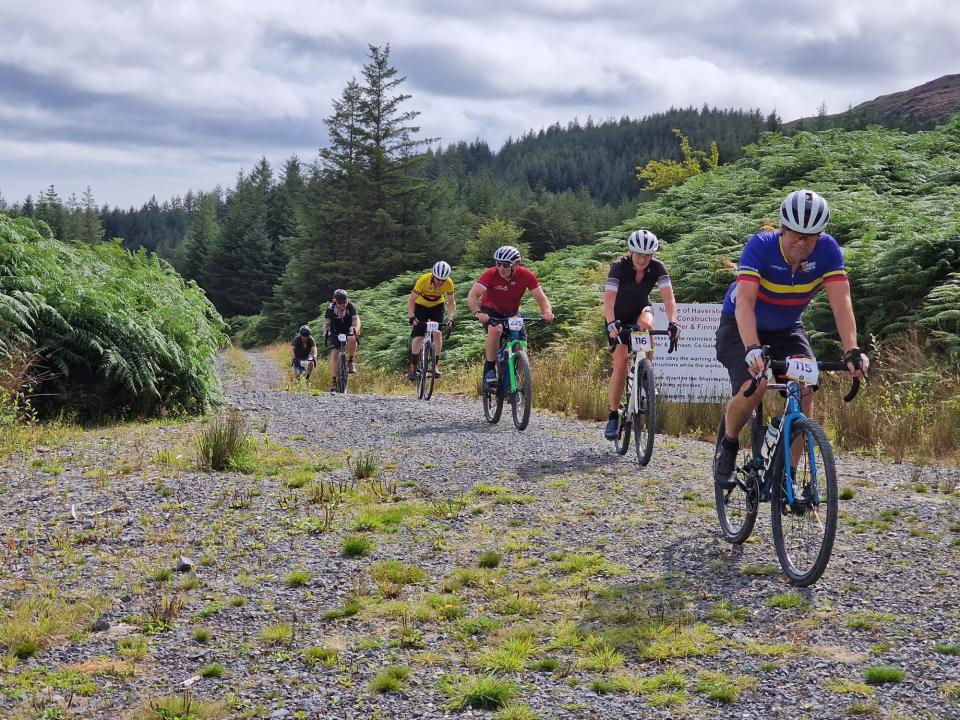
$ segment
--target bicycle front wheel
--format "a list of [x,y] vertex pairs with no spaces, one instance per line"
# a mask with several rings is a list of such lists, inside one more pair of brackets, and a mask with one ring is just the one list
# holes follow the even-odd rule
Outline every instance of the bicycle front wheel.
[[628,377],[625,384],[624,397],[623,401],[619,410],[618,427],[618,433],[614,443],[616,452],[620,455],[625,455],[628,451],[632,429],[632,410],[631,410],[633,378]]
[[488,423],[494,424],[498,422],[501,416],[503,405],[503,397],[496,387],[492,388],[488,388],[481,377],[481,391],[484,416]]
[[426,344],[424,344],[419,354],[417,368],[418,375],[417,380],[417,393],[418,399],[424,399],[426,390],[425,378],[427,365]]
[[514,379],[517,390],[511,394],[511,406],[514,425],[520,432],[528,426],[532,400],[532,377],[528,358],[525,352],[519,351],[513,355]]
[[[838,496],[835,463],[832,449],[823,429],[813,419],[803,418],[791,422],[790,432],[792,456],[796,457],[796,468],[792,473],[790,485],[794,503],[788,503],[786,472],[782,472],[775,480],[771,495],[772,531],[778,558],[785,575],[793,585],[808,586],[821,577],[831,556],[837,526]],[[779,453],[785,451],[778,446]]]
[[423,381],[424,392],[422,398],[426,400],[430,400],[434,389],[435,376],[436,370],[436,358],[433,344],[425,344],[424,355],[423,371],[427,376]]
[[[759,486],[756,472],[752,469],[753,463],[751,454],[740,452],[734,476],[737,485],[730,489],[724,489],[715,485],[715,503],[722,534],[725,540],[732,544],[743,544],[753,531],[757,517],[759,505]],[[719,451],[720,444],[726,433],[725,418],[722,417],[718,431],[715,453]],[[751,429],[741,433],[741,447],[743,447],[743,435],[747,433],[757,434],[751,431],[755,424],[753,417],[746,427]]]
[[642,466],[646,466],[649,462],[652,455],[656,428],[656,400],[652,365],[646,356],[638,359],[635,375],[636,397],[637,410],[633,418],[633,430],[635,438],[635,449],[638,463]]
[[337,382],[337,388],[339,393],[346,393],[348,380],[348,365],[345,351],[340,351],[339,360]]

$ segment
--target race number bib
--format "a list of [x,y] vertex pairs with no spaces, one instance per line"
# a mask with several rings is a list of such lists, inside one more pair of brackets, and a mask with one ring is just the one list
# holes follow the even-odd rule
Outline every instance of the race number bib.
[[631,334],[631,342],[632,350],[636,352],[647,352],[652,350],[651,336],[648,331],[633,331]]
[[509,330],[514,331],[521,331],[524,326],[524,320],[520,317],[516,316],[508,319],[508,326]]
[[799,358],[791,358],[787,360],[787,368],[784,376],[789,380],[797,381],[803,384],[812,385],[817,384],[819,371],[817,364],[813,359],[801,357]]
[[426,321],[426,332],[431,333],[436,332],[439,327],[439,323],[435,321]]
[[341,333],[337,335],[339,342],[346,342],[347,338],[346,334]]

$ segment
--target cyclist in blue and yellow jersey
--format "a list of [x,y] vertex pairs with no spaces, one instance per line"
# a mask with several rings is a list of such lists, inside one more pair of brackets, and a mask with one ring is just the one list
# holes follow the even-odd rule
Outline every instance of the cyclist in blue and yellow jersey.
[[[726,367],[731,380],[732,394],[725,411],[726,436],[719,445],[714,460],[714,481],[722,488],[732,487],[740,431],[762,399],[767,384],[762,380],[757,392],[748,398],[743,393],[754,377],[765,370],[761,346],[770,345],[772,359],[781,360],[791,356],[814,357],[801,321],[801,313],[819,290],[824,289],[833,314],[848,368],[854,377],[864,377],[870,362],[857,345],[857,329],[843,256],[835,238],[824,232],[830,219],[829,207],[820,194],[802,189],[789,193],[780,206],[781,231],[760,232],[750,238],[741,254],[737,276],[725,295],[720,324],[716,334],[716,358]],[[810,417],[813,387],[806,387],[801,400],[803,412]]]
[[[456,312],[456,305],[450,265],[444,261],[438,261],[433,266],[431,272],[425,273],[418,278],[408,299],[407,308],[409,322],[412,327],[411,335],[412,339],[408,378],[412,380],[417,378],[417,362],[423,346],[427,320],[444,324],[444,301],[448,304],[447,324],[452,325]],[[435,337],[436,377],[440,377],[439,363],[442,344],[442,335],[438,332]]]

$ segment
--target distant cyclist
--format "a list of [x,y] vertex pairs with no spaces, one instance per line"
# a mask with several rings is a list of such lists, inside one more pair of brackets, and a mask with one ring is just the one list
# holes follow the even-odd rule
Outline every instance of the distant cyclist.
[[[349,302],[346,290],[337,288],[334,293],[333,300],[328,306],[324,320],[324,335],[334,350],[338,350],[345,347],[348,361],[348,372],[355,373],[356,369],[354,362],[359,342],[359,336],[361,332],[361,323],[359,315],[353,304]],[[331,390],[335,392],[336,386],[335,380],[337,372],[337,354],[333,351],[330,355],[331,377],[335,379],[332,381]],[[341,334],[346,336],[345,343],[338,339]]]
[[[444,261],[439,261],[434,264],[431,272],[425,273],[418,278],[407,301],[408,318],[411,326],[411,352],[408,379],[416,379],[418,359],[423,346],[427,320],[444,323],[444,303],[446,298],[448,306],[447,324],[452,325],[456,311],[456,305],[450,265]],[[434,338],[436,364],[435,377],[442,376],[439,368],[442,343],[442,336],[438,331]]]
[[614,362],[609,387],[609,414],[603,437],[609,440],[617,439],[619,404],[624,390],[631,339],[631,324],[652,330],[654,321],[649,295],[654,288],[659,288],[668,318],[668,332],[678,338],[677,309],[671,281],[666,266],[653,258],[659,247],[658,238],[649,230],[639,229],[631,233],[627,241],[628,254],[612,263],[606,282],[603,302],[605,325]]
[[[765,370],[761,347],[767,344],[771,349],[771,359],[783,360],[792,355],[815,357],[800,318],[803,311],[822,286],[832,310],[848,369],[854,377],[863,377],[869,367],[869,360],[857,345],[857,329],[843,257],[836,239],[824,232],[831,217],[826,200],[813,191],[802,189],[789,193],[780,206],[781,231],[759,232],[750,238],[742,252],[736,279],[727,290],[716,336],[716,358],[727,368],[733,393],[725,409],[726,436],[719,445],[714,461],[714,481],[720,488],[733,488],[739,433],[763,397],[767,381],[761,381],[757,392],[748,398],[743,395],[754,377]],[[811,416],[813,387],[803,388],[801,403],[804,414]]]
[[291,350],[292,366],[295,372],[299,373],[300,369],[300,363],[305,362],[306,366],[305,374],[308,382],[316,365],[317,350],[315,341],[311,335],[311,331],[308,325],[302,325],[299,329],[298,333],[293,339],[290,346]]
[[490,320],[508,318],[518,313],[523,295],[528,289],[540,308],[544,321],[550,323],[554,318],[551,305],[534,273],[520,264],[521,256],[520,250],[512,246],[502,246],[495,251],[493,257],[495,265],[483,272],[469,292],[467,300],[470,310],[486,329],[484,383],[489,386],[495,386],[497,382],[496,369],[496,360],[502,329],[499,325],[490,325]]

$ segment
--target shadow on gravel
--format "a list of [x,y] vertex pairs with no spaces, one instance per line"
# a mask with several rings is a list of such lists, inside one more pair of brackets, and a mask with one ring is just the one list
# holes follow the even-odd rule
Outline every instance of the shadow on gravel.
[[567,455],[554,459],[543,458],[538,460],[530,459],[513,469],[523,480],[536,480],[547,476],[551,476],[568,472],[586,472],[610,465],[610,457],[606,454],[595,451],[579,450]]

